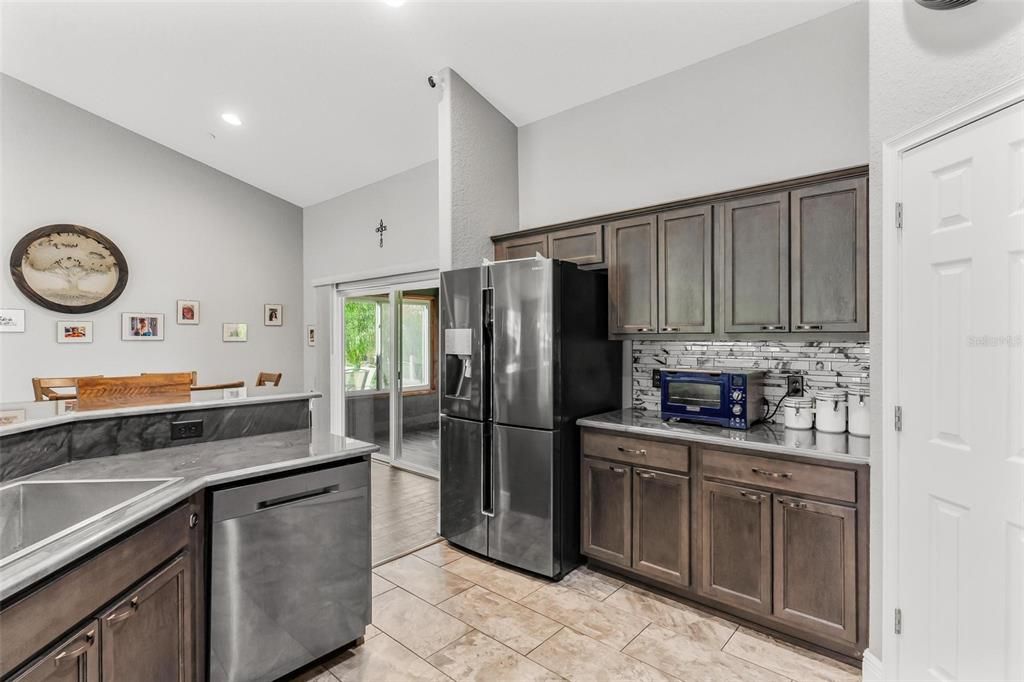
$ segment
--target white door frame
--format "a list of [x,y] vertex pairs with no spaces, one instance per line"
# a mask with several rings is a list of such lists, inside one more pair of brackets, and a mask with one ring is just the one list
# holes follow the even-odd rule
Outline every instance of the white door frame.
[[896,227],[896,203],[902,200],[902,155],[912,149],[1024,100],[1024,78],[1016,79],[973,100],[886,141],[882,146],[882,297],[883,342],[881,350],[882,366],[882,506],[884,517],[882,549],[883,679],[894,680],[899,678],[900,637],[895,634],[893,616],[900,602],[899,577],[899,440],[894,423],[895,407],[900,404],[898,389],[900,303],[899,232]]

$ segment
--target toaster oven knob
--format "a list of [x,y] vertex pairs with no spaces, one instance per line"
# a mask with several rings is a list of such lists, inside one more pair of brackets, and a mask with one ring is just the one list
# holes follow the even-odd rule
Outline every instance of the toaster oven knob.
[[737,402],[742,400],[743,398],[743,392],[739,390],[734,390],[731,395],[732,399]]
[[733,405],[732,408],[732,412],[733,414],[738,416],[742,413],[743,409],[741,405]]

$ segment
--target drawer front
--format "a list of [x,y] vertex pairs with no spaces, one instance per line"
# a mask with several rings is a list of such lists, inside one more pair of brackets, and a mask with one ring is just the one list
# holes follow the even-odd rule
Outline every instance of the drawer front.
[[599,457],[641,466],[661,468],[678,472],[689,472],[689,447],[685,445],[642,439],[630,436],[623,436],[597,431],[583,430],[583,455]]
[[703,476],[733,481],[793,493],[798,493],[852,503],[856,502],[856,472],[850,470],[713,450],[703,450]]

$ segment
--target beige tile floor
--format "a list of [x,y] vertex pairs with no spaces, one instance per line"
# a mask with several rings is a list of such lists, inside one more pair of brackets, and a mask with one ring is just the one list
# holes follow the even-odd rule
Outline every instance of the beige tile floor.
[[407,680],[505,681],[566,680],[582,682],[715,681],[859,681],[861,673],[853,668],[718,618],[657,594],[585,568],[578,569],[558,583],[550,583],[465,554],[441,542],[378,567],[374,571],[372,624],[367,630],[363,644],[298,677],[291,682],[401,682]]

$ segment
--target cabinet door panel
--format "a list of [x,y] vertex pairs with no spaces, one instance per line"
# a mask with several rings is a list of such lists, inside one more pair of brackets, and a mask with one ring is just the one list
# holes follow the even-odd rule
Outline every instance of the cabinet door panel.
[[495,245],[495,261],[501,261],[532,257],[539,253],[543,257],[548,257],[548,235],[540,234],[505,240]]
[[867,179],[854,178],[797,190],[791,193],[792,228],[791,239],[792,259],[793,331],[866,331],[868,319],[868,262]]
[[690,514],[689,477],[636,468],[633,477],[633,513],[632,517],[633,569],[660,581],[683,586],[689,585],[689,532]]
[[722,204],[722,217],[724,244],[724,311],[726,332],[775,332],[788,330],[790,320],[789,263],[789,208],[788,193],[783,192],[742,199]]
[[657,252],[656,219],[653,215],[610,223],[608,227],[608,234],[610,242],[609,259],[609,300],[610,314],[609,325],[611,333],[655,333],[657,329]]
[[627,567],[631,566],[630,489],[630,467],[584,457],[583,461],[582,522],[582,552],[599,560]]
[[771,497],[769,493],[707,481],[703,481],[702,527],[703,561],[700,591],[707,596],[738,607],[764,614],[771,613],[772,538],[771,533]]
[[713,315],[712,294],[714,284],[712,260],[713,237],[712,208],[707,205],[688,208],[660,215],[658,229],[659,244],[658,249],[659,299],[660,331],[686,333],[711,332]]
[[22,672],[13,678],[11,682],[99,682],[99,657],[98,640],[99,626],[96,621],[92,621],[78,632],[42,656]]
[[143,680],[154,682],[182,682],[193,679],[192,661],[191,588],[190,556],[183,553],[100,617],[103,678],[105,682]]
[[604,233],[602,225],[591,225],[554,231],[548,235],[549,245],[549,253],[551,258],[573,262],[579,265],[593,265],[603,263],[605,259],[604,248]]
[[774,615],[799,627],[809,629],[817,634],[851,642],[856,641],[856,510],[848,507],[785,496],[776,496],[774,523]]

